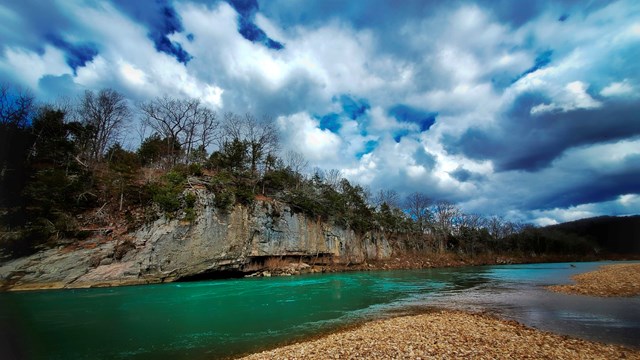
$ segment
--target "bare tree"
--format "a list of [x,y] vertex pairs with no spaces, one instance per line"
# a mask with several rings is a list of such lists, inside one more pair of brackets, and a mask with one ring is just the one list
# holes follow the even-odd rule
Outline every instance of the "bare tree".
[[384,204],[386,204],[391,208],[400,208],[400,199],[398,193],[394,190],[390,190],[380,189],[376,194],[374,200],[374,205],[378,208]]
[[504,237],[503,230],[505,222],[505,221],[502,217],[498,216],[492,216],[492,217],[488,219],[487,224],[488,230],[490,235],[496,240],[501,239]]
[[[154,131],[162,136],[167,141],[167,153],[176,148],[176,145],[180,145],[180,139],[198,105],[198,100],[180,100],[164,96],[140,104],[139,107],[144,116],[143,121],[151,127]],[[171,160],[174,164],[177,160],[175,157]]]
[[113,89],[103,89],[96,93],[92,91],[86,91],[80,100],[77,112],[81,122],[88,131],[88,146],[86,155],[89,161],[93,163],[101,161],[103,156],[108,148],[119,140],[123,129],[126,124],[131,118],[131,112],[124,96]]
[[217,131],[220,123],[217,117],[217,113],[209,109],[205,108],[201,112],[199,116],[200,117],[199,126],[199,146],[200,146],[206,149],[214,142],[219,135]]
[[279,146],[279,135],[272,118],[265,116],[259,119],[249,114],[243,116],[239,116],[232,113],[225,113],[222,128],[222,134],[219,140],[220,149],[233,142],[244,142],[248,147],[248,151],[251,173],[255,176],[258,172],[258,167],[264,164],[264,161],[268,156],[276,153]]
[[[164,96],[140,104],[139,107],[144,117],[143,121],[166,140],[168,153],[172,153],[173,149],[180,147],[185,156],[185,161],[189,162],[191,152],[201,145],[204,149],[212,143],[218,125],[217,116],[215,112],[203,106],[198,99],[178,99]],[[178,159],[174,156],[171,162],[176,163]]]
[[335,190],[337,190],[342,178],[342,173],[340,170],[336,169],[330,169],[324,173],[324,180],[326,184],[330,187]]
[[461,214],[459,226],[456,234],[460,242],[460,246],[467,252],[473,255],[475,254],[480,244],[481,230],[486,226],[486,220],[480,214]]
[[29,117],[35,109],[35,97],[28,91],[26,91],[8,84],[0,84],[0,124],[6,125],[10,125],[18,127],[22,127],[26,125]]
[[460,227],[474,230],[478,230],[482,228],[486,225],[486,220],[481,215],[477,214],[460,214]]
[[145,121],[139,121],[135,129],[136,133],[138,134],[138,138],[140,143],[143,143],[148,136],[149,126],[147,122]]
[[429,197],[422,193],[418,192],[415,192],[410,194],[406,197],[404,205],[410,216],[415,222],[420,232],[423,233],[428,229],[428,226],[431,219],[432,215],[429,209],[432,203],[432,201]]
[[449,237],[451,236],[454,229],[455,224],[462,212],[451,202],[444,200],[439,200],[434,206],[434,212],[436,228],[439,239],[438,247],[440,252],[444,252],[447,247]]
[[73,119],[77,114],[77,101],[70,97],[66,96],[62,96],[57,98],[54,102],[50,104],[51,108],[61,112],[65,113],[65,117]]
[[284,158],[284,162],[285,166],[295,173],[302,174],[308,167],[309,163],[304,156],[300,153],[295,151],[290,150],[285,153]]

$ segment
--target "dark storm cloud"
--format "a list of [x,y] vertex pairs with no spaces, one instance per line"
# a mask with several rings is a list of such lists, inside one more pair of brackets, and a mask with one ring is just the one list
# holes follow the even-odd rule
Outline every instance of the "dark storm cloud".
[[459,165],[455,170],[449,173],[452,177],[460,182],[470,182],[481,181],[485,179],[483,175],[473,172]]
[[[562,191],[552,192],[538,198],[535,198],[526,205],[530,209],[542,209],[565,208],[582,204],[596,203],[614,200],[625,194],[635,194],[640,193],[640,181],[638,181],[640,174],[640,154],[625,157],[620,167],[614,171],[608,172],[598,172],[598,169],[594,169],[589,176],[562,185]],[[549,184],[551,188],[557,184]]]
[[490,129],[470,128],[457,138],[445,136],[443,140],[448,151],[452,153],[461,153],[473,159],[493,161],[499,171],[517,170],[536,171],[546,167],[566,150],[578,146],[620,140],[640,134],[640,122],[637,117],[640,110],[640,102],[610,102],[598,109],[590,110],[576,110],[568,112],[551,112],[536,116],[529,114],[533,104],[539,104],[538,97],[528,95],[517,100],[509,113],[505,114],[498,124]]
[[156,50],[173,56],[181,63],[186,64],[193,58],[186,50],[185,51],[180,43],[170,40],[169,36],[175,33],[179,33],[184,30],[182,22],[174,7],[166,0],[126,1],[128,0],[116,0],[116,5],[130,17],[146,26],[148,30],[148,36],[154,43]]

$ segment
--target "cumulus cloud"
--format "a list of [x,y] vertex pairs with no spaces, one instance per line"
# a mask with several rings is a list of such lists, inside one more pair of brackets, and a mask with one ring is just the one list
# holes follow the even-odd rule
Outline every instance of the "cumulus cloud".
[[600,95],[607,97],[615,97],[631,95],[634,93],[634,88],[629,83],[626,79],[620,82],[614,82],[610,84],[604,88],[600,91]]
[[563,92],[555,96],[558,102],[552,102],[549,104],[540,104],[532,107],[530,111],[532,115],[536,115],[547,112],[558,110],[565,112],[580,109],[594,109],[603,105],[591,97],[587,92],[587,85],[580,81],[575,81],[566,85]]
[[282,149],[302,152],[314,166],[340,169],[349,179],[375,188],[393,188],[403,194],[415,191],[458,202],[465,210],[488,214],[495,213],[542,224],[592,215],[640,213],[637,185],[640,129],[637,85],[640,81],[640,24],[632,15],[640,11],[639,3],[627,0],[588,4],[572,1],[535,1],[525,2],[479,0],[466,2],[372,0],[367,2],[292,0],[203,2],[194,0],[161,1],[43,2],[29,1],[0,4],[0,76],[31,88],[45,98],[111,86],[137,101],[160,95],[198,98],[216,110],[272,115],[282,133]]
[[286,134],[285,138],[285,146],[290,149],[296,149],[302,153],[306,158],[318,165],[330,166],[339,162],[340,152],[342,145],[342,140],[335,134],[328,130],[321,130],[317,121],[313,119],[306,113],[300,113],[287,116],[281,116],[276,120],[281,131]]
[[3,72],[11,74],[21,82],[33,88],[36,88],[40,79],[46,75],[51,75],[56,76],[68,74],[72,71],[66,62],[64,54],[62,51],[52,46],[46,45],[41,53],[20,48],[5,47],[3,56],[4,60],[0,65]]

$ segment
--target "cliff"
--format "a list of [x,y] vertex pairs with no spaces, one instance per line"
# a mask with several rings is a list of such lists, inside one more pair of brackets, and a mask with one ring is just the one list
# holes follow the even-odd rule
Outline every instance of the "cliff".
[[97,236],[73,245],[47,249],[30,256],[12,260],[0,265],[0,286],[5,289],[71,288],[169,282],[187,279],[250,274],[264,269],[269,261],[321,264],[330,263],[361,263],[367,260],[384,259],[391,257],[391,246],[382,234],[372,232],[361,234],[293,212],[289,206],[275,201],[257,201],[250,207],[237,205],[225,213],[215,209],[213,195],[204,190],[197,190],[196,217],[189,222],[163,217],[134,231],[112,239]]

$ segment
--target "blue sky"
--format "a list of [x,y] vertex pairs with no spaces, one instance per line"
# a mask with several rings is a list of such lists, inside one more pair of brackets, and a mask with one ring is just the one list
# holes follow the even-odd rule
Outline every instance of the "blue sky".
[[[434,198],[455,201],[467,212],[501,215],[513,220],[547,224],[598,215],[640,214],[640,60],[640,4],[636,1],[354,1],[333,0],[125,1],[61,1],[11,0],[0,3],[0,80],[31,89],[39,99],[54,101],[61,96],[74,97],[86,90],[111,87],[125,94],[133,103],[161,95],[198,98],[214,110],[271,115],[282,134],[282,150],[297,150],[316,167],[341,170],[347,178],[375,190],[392,188],[403,195],[418,190]],[[133,130],[129,144],[138,141]]]

